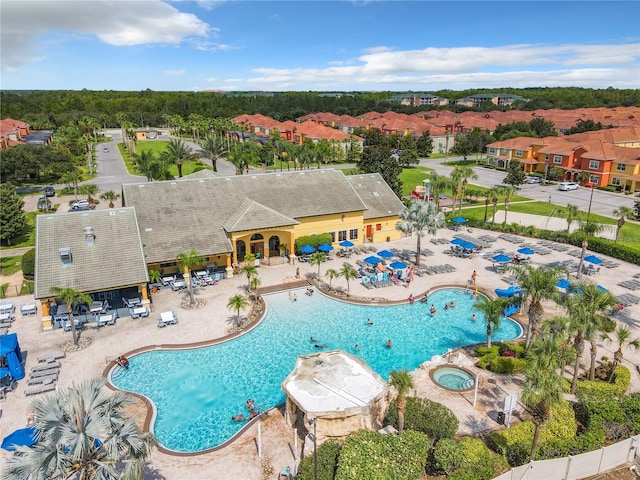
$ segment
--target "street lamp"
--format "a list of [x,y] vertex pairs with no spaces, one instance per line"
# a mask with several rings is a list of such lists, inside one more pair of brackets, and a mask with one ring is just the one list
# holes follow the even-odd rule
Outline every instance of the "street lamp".
[[309,420],[309,424],[314,426],[313,427],[313,433],[308,434],[309,438],[313,441],[314,451],[313,456],[314,454],[314,480],[317,480],[317,441],[316,430],[317,418],[314,418]]
[[589,203],[587,216],[585,224],[586,229],[585,232],[585,236],[582,243],[582,250],[577,274],[575,278],[580,279],[582,275],[582,270],[587,247],[588,247],[588,237],[589,221],[592,204],[593,196],[594,189],[595,185],[590,183],[591,189],[590,199]]

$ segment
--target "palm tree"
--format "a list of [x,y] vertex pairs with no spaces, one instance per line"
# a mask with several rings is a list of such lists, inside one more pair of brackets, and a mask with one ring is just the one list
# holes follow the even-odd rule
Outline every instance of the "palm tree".
[[562,377],[556,372],[559,366],[557,353],[559,348],[559,343],[556,338],[538,338],[532,345],[527,369],[525,371],[525,385],[522,395],[522,401],[530,410],[535,428],[530,457],[530,461],[535,460],[536,452],[542,426],[551,418],[551,408],[562,400]]
[[[256,266],[250,263],[246,263],[243,267],[240,268],[240,272],[246,275],[247,279],[248,285],[249,290],[251,290],[251,283],[252,279],[258,275],[258,271]],[[247,260],[246,258],[245,256],[245,260]]]
[[578,206],[572,204],[568,204],[566,208],[562,212],[561,210],[562,215],[566,218],[567,222],[567,228],[566,233],[569,233],[572,224],[574,220],[579,220],[581,213]]
[[229,309],[237,312],[236,325],[240,325],[240,311],[248,306],[249,302],[246,297],[239,294],[236,294],[228,300],[227,307]]
[[222,138],[215,135],[206,135],[200,143],[200,147],[202,148],[202,153],[209,158],[212,162],[213,171],[217,173],[217,160],[227,154],[228,150]]
[[[459,171],[458,176],[461,179],[460,186],[459,215],[463,214],[462,213],[462,204],[464,197],[465,191],[468,183],[468,179],[472,179],[474,180],[478,179],[478,175],[475,172],[472,167],[468,166],[458,166],[454,169]],[[455,211],[455,204],[454,209]]]
[[81,185],[78,189],[78,192],[84,195],[87,195],[87,200],[90,204],[94,204],[95,202],[93,196],[95,196],[99,191],[99,187],[95,184],[83,184],[85,185]]
[[440,210],[439,205],[440,199],[440,195],[444,193],[446,189],[451,187],[451,180],[449,177],[432,172],[430,176],[430,181],[429,185],[431,189],[434,201],[438,212]]
[[325,275],[328,279],[329,277],[330,286],[331,286],[333,279],[337,278],[341,275],[340,274],[337,270],[333,269],[327,269],[326,273],[325,271]]
[[140,431],[134,418],[125,418],[123,410],[126,405],[133,403],[133,397],[122,391],[113,392],[105,388],[106,379],[95,377],[43,397],[34,400],[31,407],[35,414],[38,443],[31,447],[16,447],[17,454],[8,459],[3,478],[12,479],[42,478],[53,479],[76,478],[90,480],[121,478],[127,480],[141,479],[144,475],[146,460],[157,443],[152,433]]
[[193,268],[200,265],[204,264],[204,259],[200,256],[196,250],[192,250],[189,254],[181,253],[177,255],[177,260],[179,264],[182,268],[185,274],[188,279],[188,288],[190,299],[190,305],[193,305],[194,301],[192,286],[192,283],[190,277],[190,273]]
[[100,197],[103,200],[108,200],[109,202],[109,208],[114,208],[114,200],[117,200],[120,196],[120,194],[117,194],[111,190],[108,191],[103,193]]
[[580,362],[584,351],[585,341],[585,325],[582,321],[582,314],[583,306],[577,305],[570,309],[571,322],[570,327],[574,333],[573,347],[575,354],[574,367],[570,391],[573,395],[575,393],[580,367]]
[[559,300],[559,295],[556,284],[561,274],[561,270],[542,266],[536,268],[531,265],[516,265],[509,267],[515,274],[517,283],[524,292],[523,297],[523,301],[529,300],[528,317],[528,323],[526,335],[526,348],[529,349],[532,337],[537,333],[537,328],[544,314],[544,309],[541,303],[543,299],[550,299]]
[[504,222],[502,223],[506,224],[507,220],[508,211],[510,203],[511,197],[516,191],[516,188],[513,186],[504,186],[506,187],[502,187],[502,191],[505,195],[504,203],[505,209],[505,213]]
[[58,298],[67,304],[67,313],[69,318],[74,345],[78,345],[78,338],[73,315],[73,306],[83,304],[88,307],[92,302],[92,298],[86,294],[69,287],[52,287],[51,292]]
[[324,252],[317,251],[312,254],[309,259],[309,263],[312,265],[317,265],[318,267],[318,276],[320,273],[320,268],[322,263],[326,260],[326,256]]
[[411,234],[415,233],[417,237],[416,254],[416,258],[415,262],[416,266],[420,266],[421,246],[421,239],[427,232],[432,235],[436,234],[438,229],[443,227],[445,222],[443,212],[438,212],[434,203],[420,200],[416,200],[408,207],[403,208],[399,213],[400,221],[399,220],[395,228],[406,234]]
[[339,276],[340,276],[344,277],[347,283],[347,288],[348,290],[347,295],[349,295],[350,291],[349,281],[353,279],[357,278],[358,273],[357,272],[351,265],[345,264],[339,271]]
[[402,436],[404,428],[404,415],[406,407],[406,396],[413,387],[413,380],[408,371],[403,369],[404,370],[395,370],[390,373],[390,378],[388,384],[397,390],[397,398],[396,403],[398,415],[399,436]]
[[481,296],[479,295],[474,307],[483,313],[485,324],[486,322],[487,347],[491,349],[491,336],[499,327],[501,322],[501,318],[504,314],[504,310],[514,300],[510,298],[501,298],[491,299],[485,296]]
[[79,172],[75,169],[72,171],[66,172],[61,176],[60,181],[73,188],[75,200],[77,200],[78,190],[78,182],[81,177]]
[[589,221],[587,216],[587,221],[583,222],[580,227],[580,231],[584,234],[584,238],[582,242],[582,247],[578,270],[576,274],[576,278],[580,279],[582,276],[582,271],[584,263],[584,259],[589,243],[588,239],[590,235],[592,236],[600,232],[604,229],[604,225],[591,222]]
[[157,285],[161,282],[162,275],[161,275],[160,271],[156,270],[150,270],[148,271],[150,282]]
[[615,242],[619,241],[618,240],[619,233],[622,227],[626,222],[625,218],[633,217],[634,213],[632,208],[624,206],[620,206],[612,211],[614,216],[618,217],[617,226],[615,236]]
[[178,176],[182,178],[182,169],[185,162],[191,161],[196,159],[197,155],[193,153],[192,149],[186,145],[184,141],[180,139],[170,139],[165,151],[161,154],[172,164],[177,165],[178,171]]
[[262,282],[258,276],[257,275],[249,279],[249,289],[255,296],[255,294],[262,283]]
[[560,343],[560,371],[562,376],[567,364],[575,361],[576,354],[573,343],[575,330],[573,320],[570,316],[554,316],[544,322],[539,332],[543,338],[548,338],[552,337],[557,339]]
[[492,225],[494,225],[496,216],[497,206],[499,200],[498,195],[500,194],[501,188],[496,187],[494,191],[494,195],[491,200],[493,207]]
[[[609,381],[612,381],[615,367],[622,363],[623,357],[623,348],[631,347],[636,350],[640,350],[640,339],[637,338],[632,340],[629,328],[623,325],[618,325],[615,332],[616,336],[615,342],[619,348],[614,353],[614,360],[609,379]],[[612,339],[606,332],[602,333],[602,338],[607,341],[612,342]]]
[[617,305],[617,299],[608,291],[604,291],[597,288],[597,285],[588,283],[577,283],[572,286],[577,293],[569,297],[567,302],[570,313],[576,318],[581,320],[583,325],[584,338],[590,342],[591,346],[590,380],[594,380],[597,354],[597,346],[598,334],[602,332],[605,321],[607,320],[606,313],[611,307]]
[[[484,193],[485,199],[484,203],[485,203],[484,217],[483,222],[485,222],[486,224],[487,219],[488,207],[492,200],[497,194],[497,190],[494,186],[494,188],[487,189]],[[494,208],[494,218],[495,216],[495,209],[497,206],[497,200],[496,200]]]

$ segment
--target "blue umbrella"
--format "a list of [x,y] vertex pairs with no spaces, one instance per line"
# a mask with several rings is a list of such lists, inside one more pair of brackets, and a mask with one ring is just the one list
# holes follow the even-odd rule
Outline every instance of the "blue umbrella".
[[594,255],[589,255],[584,258],[584,261],[595,264],[600,264],[604,261],[598,257]]
[[604,287],[600,285],[599,286],[598,284],[596,288],[601,291],[607,292],[609,290]]
[[372,256],[365,258],[364,261],[369,264],[376,265],[381,262],[381,259],[375,256]]
[[452,219],[452,221],[456,223],[466,223],[467,221],[467,219],[463,217],[459,216]]
[[304,246],[300,248],[300,252],[305,253],[313,253],[317,250],[315,248],[309,245],[304,245]]
[[347,240],[341,242],[338,244],[342,247],[348,248],[349,247],[353,247],[354,245],[353,243]]
[[453,243],[451,244],[457,245],[465,249],[472,249],[476,248],[476,245],[460,238],[456,238],[450,242]]
[[333,250],[333,246],[332,246],[328,244],[321,244],[317,249],[323,252],[328,252]]
[[31,446],[37,443],[36,434],[37,436],[37,429],[34,427],[29,427],[17,430],[5,437],[2,442],[1,448],[10,451],[15,451],[15,446]]
[[382,250],[377,253],[378,256],[384,258],[390,258],[394,256],[394,254],[388,250]]
[[508,256],[504,254],[499,254],[495,256],[491,259],[495,262],[502,263],[507,263],[511,261],[511,258]]
[[568,289],[570,286],[571,285],[569,281],[565,279],[561,279],[556,283],[556,287],[564,289]]
[[399,261],[395,261],[388,266],[393,269],[403,269],[407,267],[407,265],[402,262]]
[[526,255],[532,255],[535,253],[531,248],[527,247],[524,247],[517,250],[518,253]]

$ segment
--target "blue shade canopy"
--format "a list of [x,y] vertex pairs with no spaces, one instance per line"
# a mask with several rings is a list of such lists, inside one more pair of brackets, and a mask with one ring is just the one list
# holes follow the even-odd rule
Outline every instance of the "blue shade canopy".
[[507,263],[511,261],[511,258],[508,256],[503,254],[499,254],[495,256],[491,259],[495,262],[502,263]]
[[584,258],[584,261],[595,264],[600,264],[604,261],[598,257],[594,255],[589,255]]
[[35,427],[29,427],[17,430],[5,437],[2,442],[1,448],[10,451],[15,451],[15,446],[32,446],[37,443],[36,434],[37,436],[37,431]]
[[560,279],[556,284],[556,287],[564,289],[568,289],[570,287],[570,283],[568,280],[564,279]]
[[476,248],[476,245],[472,243],[459,238],[456,238],[450,242],[453,244],[459,246],[464,249],[472,249]]
[[467,219],[463,217],[459,216],[452,219],[452,221],[456,223],[466,223],[467,221]]
[[320,244],[322,245],[318,246],[318,250],[319,250],[323,252],[328,252],[333,250],[333,246],[332,246],[328,244]]
[[342,247],[348,248],[349,247],[353,247],[354,245],[353,243],[347,240],[341,242],[338,244]]
[[304,245],[301,249],[300,247],[300,252],[305,253],[313,253],[316,251],[315,248],[309,245]]
[[394,256],[394,255],[391,251],[387,250],[382,250],[377,253],[378,256],[384,258],[390,258]]
[[518,253],[526,255],[532,255],[535,253],[531,248],[527,247],[524,247],[517,250]]
[[372,256],[365,258],[364,261],[369,264],[376,265],[381,262],[381,259],[375,256]]
[[392,263],[388,266],[393,269],[403,269],[407,267],[408,266],[404,263],[399,261],[397,261]]

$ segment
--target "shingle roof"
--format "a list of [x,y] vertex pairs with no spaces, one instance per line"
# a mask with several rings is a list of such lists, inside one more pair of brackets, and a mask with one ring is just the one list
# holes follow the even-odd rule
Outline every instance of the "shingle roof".
[[222,226],[228,232],[235,232],[260,229],[274,228],[299,224],[299,222],[291,218],[281,214],[252,200],[246,199],[241,205]]
[[[36,271],[35,298],[44,298],[51,295],[50,287],[68,287],[83,292],[95,292],[148,282],[147,270],[134,207],[104,210],[41,215],[36,216]],[[60,248],[70,248],[72,259],[71,264],[63,265],[60,256]],[[87,245],[84,228],[92,227],[95,235],[94,246]]]
[[378,173],[373,174],[355,175],[346,177],[350,184],[367,206],[367,210],[364,211],[364,219],[366,220],[400,214],[399,213],[404,206],[403,204]]
[[282,215],[278,221],[271,216],[271,221],[285,222],[284,217],[297,220],[305,217],[366,210],[366,206],[342,173],[337,170],[323,169],[203,179],[132,184],[123,185],[123,200],[127,206],[135,206],[140,228],[140,235],[145,248],[146,259],[148,263],[174,260],[178,254],[195,249],[202,255],[230,253],[232,246],[222,226],[241,208],[246,199]]

